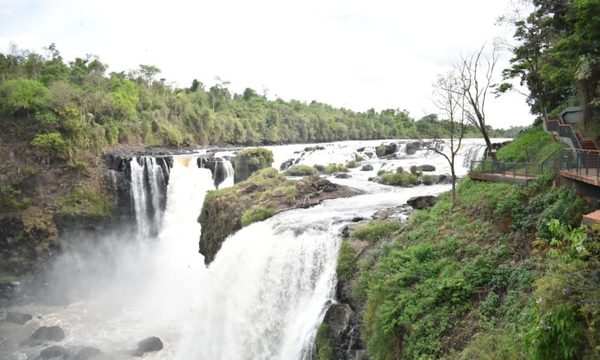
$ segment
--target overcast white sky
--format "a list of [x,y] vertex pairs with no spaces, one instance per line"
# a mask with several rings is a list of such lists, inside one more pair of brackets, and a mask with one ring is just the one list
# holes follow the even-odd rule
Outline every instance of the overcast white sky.
[[[407,109],[415,119],[436,110],[431,103],[432,86],[438,74],[448,71],[461,55],[475,51],[486,41],[491,44],[496,36],[510,37],[511,33],[495,25],[496,19],[510,7],[510,0],[432,0],[428,1],[338,0],[310,0],[296,1],[274,0],[196,0],[141,1],[109,0],[0,0],[0,51],[7,51],[11,42],[22,48],[40,51],[54,41],[66,60],[87,54],[98,55],[111,71],[130,70],[141,64],[157,65],[162,71],[161,77],[187,87],[195,77],[210,87],[218,76],[231,82],[230,88],[237,93],[250,86],[260,93],[267,87],[269,97],[307,101],[314,100],[359,111],[390,108]],[[533,119],[522,95],[512,94],[491,101],[488,108],[489,121],[495,128],[530,124]],[[504,53],[498,70],[507,64],[510,54]]]

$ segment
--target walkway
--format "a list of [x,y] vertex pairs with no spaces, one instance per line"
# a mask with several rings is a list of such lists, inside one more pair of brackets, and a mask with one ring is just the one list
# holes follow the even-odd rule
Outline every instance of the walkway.
[[469,177],[473,180],[485,181],[492,182],[501,182],[514,184],[521,185],[527,185],[530,181],[535,179],[535,177],[515,174],[511,174],[505,173],[506,174],[498,173],[474,172],[469,172]]

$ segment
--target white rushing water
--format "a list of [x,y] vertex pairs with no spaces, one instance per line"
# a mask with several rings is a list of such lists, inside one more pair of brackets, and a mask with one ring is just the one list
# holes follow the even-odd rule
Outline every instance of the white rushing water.
[[[412,155],[406,155],[406,145],[402,146],[392,160],[368,156],[382,141],[323,143],[324,150],[303,152],[305,145],[273,146],[276,167],[291,157],[304,164],[344,163],[362,153],[374,170],[351,169],[351,179],[329,179],[366,190],[365,194],[351,198],[331,200],[313,208],[292,210],[244,228],[226,240],[211,266],[206,268],[198,251],[198,242],[201,229],[197,221],[206,192],[215,188],[211,171],[197,167],[196,155],[175,156],[172,169],[166,175],[153,157],[131,160],[131,177],[137,235],[130,239],[118,234],[65,254],[55,264],[56,290],[71,294],[68,305],[28,305],[13,309],[33,314],[35,319],[24,327],[0,323],[0,339],[0,359],[35,359],[43,347],[22,347],[17,344],[41,325],[59,325],[65,330],[66,338],[58,344],[72,350],[78,346],[95,346],[105,353],[96,359],[128,359],[132,356],[125,350],[134,348],[137,341],[148,336],[159,336],[166,346],[162,351],[145,355],[146,359],[309,359],[317,329],[330,303],[335,301],[335,271],[342,227],[355,217],[369,217],[379,209],[401,205],[411,196],[437,194],[449,189],[449,185],[418,186],[411,188],[390,187],[367,181],[380,170],[426,164],[435,165],[437,174],[447,173],[448,169],[439,155],[423,149]],[[483,155],[481,141],[469,141],[461,151],[458,173],[465,174],[468,160],[476,160]],[[219,188],[233,186],[233,168],[229,160],[222,158],[226,176]],[[167,176],[166,205],[162,211],[160,186],[166,182]],[[86,291],[73,292],[79,286]]]

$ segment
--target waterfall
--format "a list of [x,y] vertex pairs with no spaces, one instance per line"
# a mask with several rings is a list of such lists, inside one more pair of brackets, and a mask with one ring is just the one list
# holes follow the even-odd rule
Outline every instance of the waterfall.
[[218,160],[217,164],[215,167],[215,173],[213,177],[215,179],[217,179],[217,174],[223,178],[223,179],[218,185],[215,181],[215,185],[220,189],[233,186],[234,184],[234,169],[231,161],[225,158],[219,158],[215,160]]
[[246,227],[229,238],[224,244],[216,258],[202,278],[202,296],[198,297],[194,313],[202,314],[194,320],[194,327],[184,336],[177,359],[310,359],[315,335],[328,303],[334,299],[336,282],[335,271],[337,253],[339,246],[339,229],[332,220],[312,216],[314,211],[297,210]]
[[470,168],[472,162],[479,161],[483,160],[487,148],[485,144],[472,144],[465,147],[464,151],[462,152],[463,158],[463,164],[462,164],[464,168]]
[[167,184],[168,174],[168,167],[163,161],[163,166],[159,165],[156,158],[148,156],[139,158],[133,157],[130,162],[131,182],[131,192],[137,227],[137,232],[140,239],[146,239],[158,235],[162,219],[162,214],[165,204],[165,192]]

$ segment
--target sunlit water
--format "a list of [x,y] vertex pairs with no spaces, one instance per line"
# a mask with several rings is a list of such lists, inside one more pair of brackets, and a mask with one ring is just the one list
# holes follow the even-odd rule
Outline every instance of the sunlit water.
[[[205,193],[215,188],[210,170],[197,168],[195,156],[177,156],[169,175],[166,209],[163,214],[145,211],[144,206],[156,206],[157,201],[139,189],[143,186],[140,176],[144,164],[156,177],[160,176],[155,163],[147,159],[132,166],[133,189],[137,212],[144,212],[146,217],[131,223],[138,231],[129,231],[127,236],[118,234],[73,250],[60,257],[49,277],[53,289],[69,300],[67,305],[56,306],[33,304],[10,309],[32,314],[35,318],[25,326],[0,323],[0,359],[34,359],[45,346],[23,347],[17,345],[41,325],[60,325],[67,335],[58,345],[73,349],[79,346],[95,346],[104,354],[93,359],[127,359],[138,340],[150,336],[160,336],[165,346],[162,351],[145,355],[146,359],[300,359],[309,358],[317,328],[330,302],[335,300],[335,271],[341,228],[355,217],[367,217],[380,209],[404,204],[410,196],[439,193],[448,190],[449,185],[419,186],[411,188],[390,187],[367,181],[379,171],[425,164],[435,165],[437,174],[448,173],[449,169],[443,158],[431,151],[420,151],[413,155],[402,154],[402,144],[396,159],[367,158],[362,164],[373,164],[373,171],[350,170],[351,179],[330,179],[365,190],[365,195],[328,201],[316,207],[285,212],[265,221],[248,226],[227,239],[210,268],[205,267],[198,249],[200,227],[197,221]],[[301,152],[307,145],[272,146],[277,169],[286,160],[300,158],[299,163],[308,164],[344,163],[356,157],[358,147],[373,153],[381,141],[327,143],[324,150]],[[457,161],[459,175],[464,175],[468,164],[462,160],[478,160],[483,154],[482,141],[466,141]],[[218,188],[233,186],[233,169],[229,165],[226,179]],[[151,222],[159,222],[158,237],[150,236]]]

